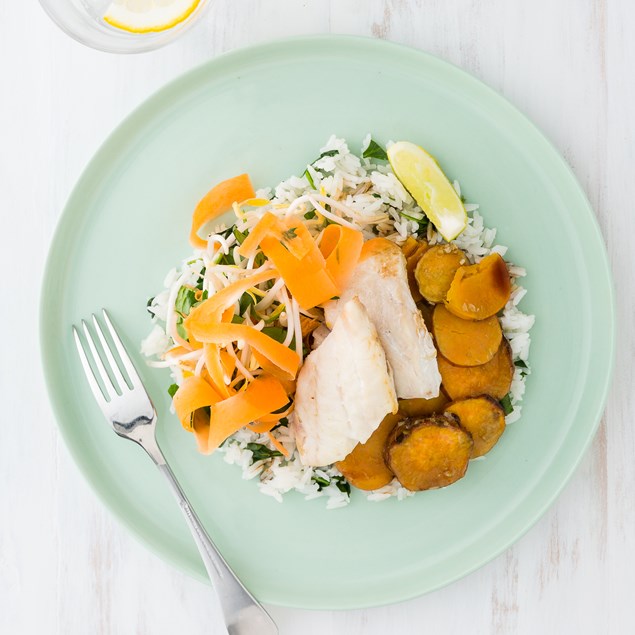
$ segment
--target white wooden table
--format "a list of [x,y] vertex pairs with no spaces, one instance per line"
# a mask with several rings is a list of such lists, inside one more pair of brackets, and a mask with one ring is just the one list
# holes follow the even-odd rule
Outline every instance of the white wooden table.
[[635,634],[635,382],[634,371],[635,262],[632,246],[635,228],[635,2],[626,0],[216,0],[205,22],[168,49],[139,56],[119,57],[88,50],[65,36],[50,22],[34,0],[0,1],[0,270],[2,350],[0,360],[0,634],[50,633],[63,635],[122,634],[221,634],[209,589],[152,556],[113,519],[85,483],[61,441],[50,411],[40,371],[36,308],[44,260],[57,217],[79,173],[104,137],[131,109],[168,80],[223,51],[280,36],[330,32],[371,35],[421,48],[468,70],[505,95],[547,133],[572,166],[597,212],[608,246],[616,283],[620,328],[615,381],[602,427],[575,477],[552,509],[518,544],[484,568],[448,588],[401,605],[349,612],[315,612],[270,608],[284,635],[372,635],[422,633],[455,634]]

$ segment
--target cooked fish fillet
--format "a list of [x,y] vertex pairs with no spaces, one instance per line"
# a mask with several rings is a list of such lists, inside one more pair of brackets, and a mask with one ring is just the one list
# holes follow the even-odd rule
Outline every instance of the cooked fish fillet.
[[325,466],[345,458],[359,442],[365,442],[379,425],[387,413],[396,413],[398,406],[392,375],[376,330],[362,304],[354,298],[342,305],[337,322],[318,348],[309,354],[298,376],[295,397],[295,409],[290,423],[303,464],[310,466]]
[[437,364],[435,346],[409,290],[405,258],[397,245],[383,238],[376,238],[365,243],[360,260],[354,271],[348,286],[337,301],[330,302],[325,308],[326,323],[329,327],[336,322],[343,306],[353,297],[357,297],[365,307],[371,320],[375,326],[393,373],[398,398],[430,398],[438,396],[441,380]]

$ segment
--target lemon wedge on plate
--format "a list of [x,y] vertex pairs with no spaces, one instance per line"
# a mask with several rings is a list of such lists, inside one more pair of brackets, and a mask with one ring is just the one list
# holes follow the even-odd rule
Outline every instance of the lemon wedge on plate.
[[410,142],[401,141],[395,143],[388,148],[387,153],[390,164],[396,176],[410,193],[426,215],[446,241],[450,241],[456,238],[465,228],[467,224],[467,216],[462,201],[452,185],[439,166],[436,160],[422,148]]
[[189,17],[199,4],[201,0],[114,0],[110,5],[103,16],[104,21],[114,27],[133,33],[145,33],[165,31],[182,22]]

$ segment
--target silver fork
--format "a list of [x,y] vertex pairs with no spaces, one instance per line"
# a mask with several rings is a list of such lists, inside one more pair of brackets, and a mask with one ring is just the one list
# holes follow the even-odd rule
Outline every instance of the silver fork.
[[[106,418],[119,436],[134,441],[144,449],[167,480],[187,521],[219,600],[229,635],[278,635],[278,630],[274,622],[259,603],[242,584],[227,564],[208,535],[191,506],[166,460],[157,442],[155,433],[157,417],[155,409],[127,352],[106,311],[102,310],[104,323],[124,369],[116,361],[112,349],[96,316],[92,316],[93,327],[99,340],[103,354],[99,353],[93,336],[86,322],[82,321],[83,332],[88,348],[84,345],[77,329],[73,325],[73,334],[81,362],[90,387],[97,402]],[[89,361],[89,356],[101,382],[101,386]]]

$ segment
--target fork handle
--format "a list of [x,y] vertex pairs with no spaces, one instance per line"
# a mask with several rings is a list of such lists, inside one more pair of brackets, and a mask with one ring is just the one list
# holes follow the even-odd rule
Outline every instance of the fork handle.
[[188,524],[220,603],[229,635],[278,635],[278,630],[271,617],[243,585],[226,563],[196,515],[170,467],[161,455],[162,461],[151,454],[158,468],[168,481]]

